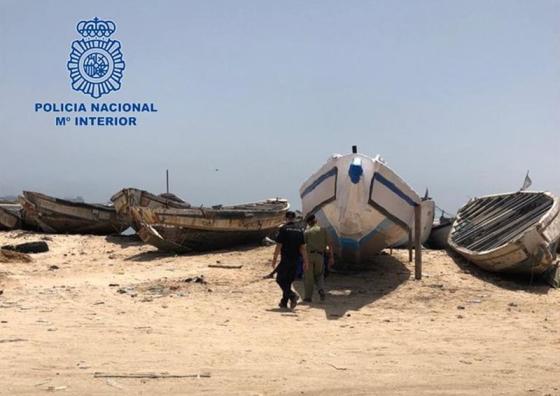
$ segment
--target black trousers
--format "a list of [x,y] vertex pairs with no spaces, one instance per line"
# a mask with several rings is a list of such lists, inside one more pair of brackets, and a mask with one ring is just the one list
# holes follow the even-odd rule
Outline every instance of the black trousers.
[[282,295],[281,304],[286,305],[289,300],[296,295],[292,289],[292,284],[296,277],[296,259],[293,260],[283,259],[280,264],[279,263],[276,277],[276,281],[282,290]]

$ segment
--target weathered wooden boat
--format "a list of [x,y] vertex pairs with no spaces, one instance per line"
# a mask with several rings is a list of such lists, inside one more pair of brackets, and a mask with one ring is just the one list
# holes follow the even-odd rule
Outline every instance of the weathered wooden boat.
[[448,239],[450,247],[471,262],[488,271],[517,273],[542,274],[555,267],[556,250],[560,234],[560,203],[558,198],[547,192],[531,192],[522,191],[514,193],[491,195],[473,199],[460,209],[454,222]]
[[239,245],[259,242],[264,238],[275,232],[283,223],[285,219],[285,214],[289,207],[288,201],[281,199],[271,199],[266,201],[230,206],[221,206],[175,209],[152,208],[135,206],[131,211],[133,219],[140,227],[138,234],[143,241],[157,247],[161,250],[183,253],[195,251],[203,251],[228,248]]
[[22,196],[19,197],[19,201],[23,208],[24,217],[37,224],[38,228],[44,232],[51,233],[90,234],[104,235],[121,232],[128,227],[127,223],[118,217],[114,207],[108,205],[74,202],[62,199],[51,197],[40,193],[24,191]]
[[125,188],[113,195],[111,199],[118,215],[128,224],[137,231],[140,227],[134,220],[131,213],[131,208],[137,206],[137,207],[158,208],[189,208],[191,205],[172,194],[161,194],[157,196],[146,191],[134,188]]
[[378,156],[374,158],[358,153],[353,147],[353,153],[346,155],[334,155],[300,187],[300,193],[304,216],[313,213],[321,226],[325,228],[335,251],[335,260],[338,266],[357,266],[365,264],[384,249],[408,239],[409,232],[413,229],[415,208],[423,203],[420,196]]
[[0,203],[0,230],[11,230],[21,228],[22,224],[21,213],[21,205],[14,203]]
[[432,226],[432,228],[429,236],[425,243],[425,246],[431,249],[438,250],[445,250],[448,246],[448,239],[455,217],[445,217],[443,214],[440,218],[435,220]]

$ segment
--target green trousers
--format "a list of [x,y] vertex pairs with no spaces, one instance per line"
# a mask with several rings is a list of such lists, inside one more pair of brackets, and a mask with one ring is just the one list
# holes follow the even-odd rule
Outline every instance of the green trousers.
[[313,294],[314,286],[316,283],[318,290],[324,290],[324,259],[322,254],[312,253],[308,253],[308,267],[304,274],[304,279],[305,299],[311,299]]

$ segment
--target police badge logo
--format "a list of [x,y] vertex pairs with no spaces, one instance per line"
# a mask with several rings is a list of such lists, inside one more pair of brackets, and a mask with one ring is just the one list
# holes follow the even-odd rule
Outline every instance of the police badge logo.
[[82,35],[84,39],[74,41],[67,66],[72,82],[72,88],[76,91],[80,91],[96,99],[103,95],[120,89],[122,76],[125,65],[121,51],[121,45],[119,41],[109,39],[110,35],[115,32],[117,26],[111,21],[105,21],[96,18],[88,21],[80,21],[77,25],[77,31]]

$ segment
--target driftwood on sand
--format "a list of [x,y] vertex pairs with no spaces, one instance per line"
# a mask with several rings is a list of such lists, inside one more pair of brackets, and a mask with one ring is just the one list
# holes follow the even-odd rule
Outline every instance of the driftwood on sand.
[[94,372],[94,378],[146,378],[150,379],[167,378],[210,378],[212,374],[205,372],[194,374],[172,374],[165,372],[158,373],[152,372],[128,373],[114,373]]

